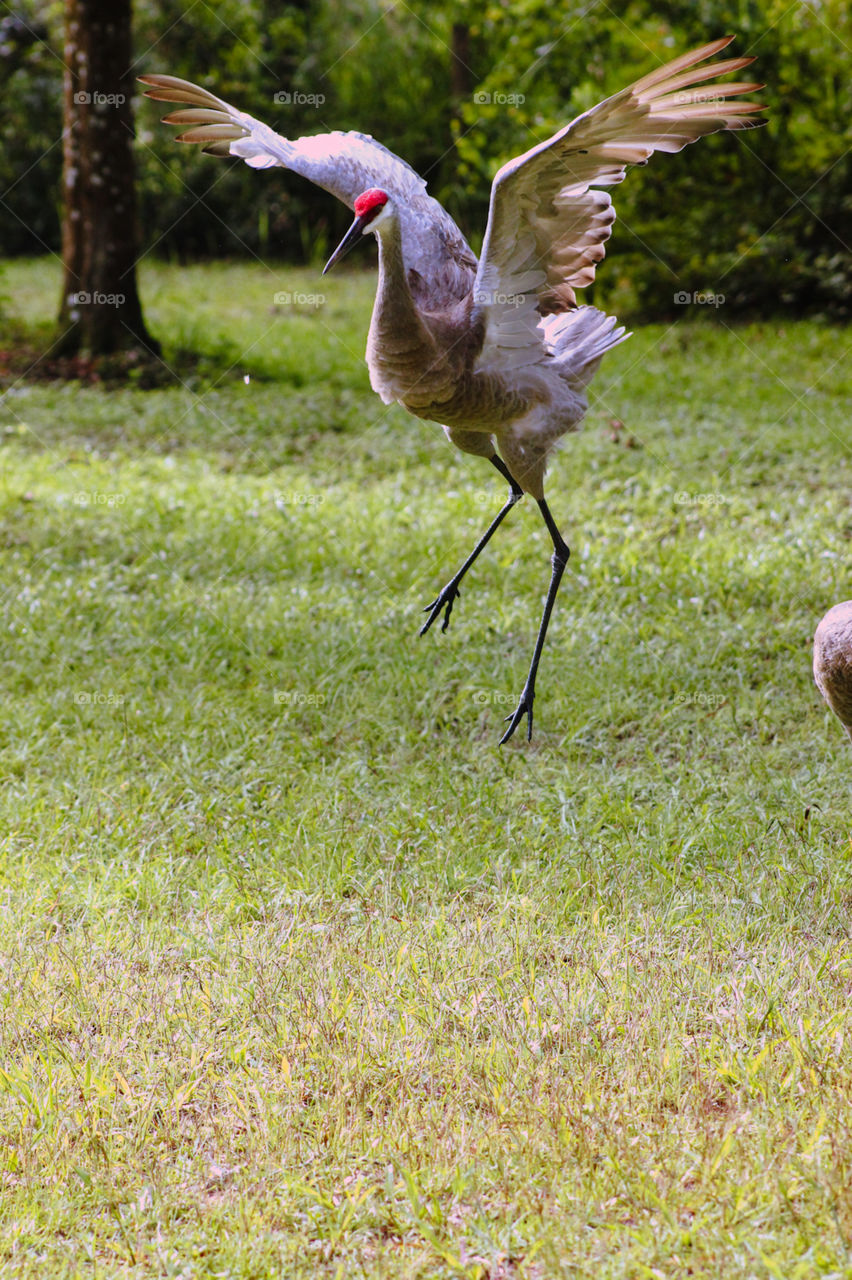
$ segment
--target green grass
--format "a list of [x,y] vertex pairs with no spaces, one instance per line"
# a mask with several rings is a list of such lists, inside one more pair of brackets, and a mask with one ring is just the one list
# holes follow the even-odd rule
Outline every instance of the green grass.
[[[447,634],[416,637],[422,613],[504,498],[488,467],[448,448],[440,430],[377,402],[362,362],[373,278],[226,265],[143,271],[147,319],[170,353],[193,345],[210,358],[189,384],[149,392],[17,383],[2,398],[3,647],[0,1136],[0,1275],[20,1277],[595,1277],[799,1278],[852,1276],[850,750],[812,685],[809,644],[820,615],[850,592],[849,336],[812,323],[727,328],[724,317],[640,330],[600,371],[584,433],[567,440],[551,471],[548,493],[573,549],[541,671],[535,741],[495,745],[523,681],[548,575],[549,542],[532,503],[515,510],[469,577]],[[3,288],[27,322],[52,314],[60,284],[54,264],[9,263]],[[274,305],[279,291],[325,294],[324,305]]]

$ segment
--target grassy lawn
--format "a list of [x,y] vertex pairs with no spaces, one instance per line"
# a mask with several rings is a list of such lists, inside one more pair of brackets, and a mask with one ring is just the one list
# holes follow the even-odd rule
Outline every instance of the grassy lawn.
[[[362,358],[374,279],[220,265],[143,271],[147,319],[170,351],[194,347],[210,357],[184,384],[153,391],[16,383],[0,399],[3,670],[0,1131],[0,1275],[20,1277],[360,1277],[802,1278],[852,1276],[852,861],[849,744],[812,687],[810,644],[821,613],[852,594],[848,334],[809,322],[728,327],[725,315],[639,330],[600,370],[584,433],[568,439],[551,472],[548,495],[573,549],[541,670],[534,742],[496,743],[523,682],[549,572],[550,542],[530,501],[513,512],[467,580],[447,634],[417,638],[422,613],[504,499],[491,468],[448,447],[440,430],[373,397]],[[60,285],[55,264],[11,263],[3,279],[13,310],[32,321],[53,313]]]

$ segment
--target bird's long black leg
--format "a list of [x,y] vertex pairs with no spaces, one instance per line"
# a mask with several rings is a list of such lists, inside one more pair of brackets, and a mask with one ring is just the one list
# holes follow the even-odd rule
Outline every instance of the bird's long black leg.
[[505,517],[515,504],[524,496],[523,491],[509,472],[501,458],[495,454],[489,460],[510,484],[511,491],[507,501],[453,578],[448,582],[439,595],[424,611],[430,615],[418,634],[423,635],[427,632],[442,610],[446,610],[441,630],[446,632],[455,600],[459,593],[459,584],[470,567],[487,544]]
[[509,727],[501,739],[501,745],[509,741],[526,713],[528,719],[528,741],[531,740],[533,724],[533,710],[536,677],[550,619],[564,570],[571,552],[560,533],[545,500],[541,498],[538,503],[554,545],[551,578],[534,651],[526,682],[517,707],[512,715],[506,717]]

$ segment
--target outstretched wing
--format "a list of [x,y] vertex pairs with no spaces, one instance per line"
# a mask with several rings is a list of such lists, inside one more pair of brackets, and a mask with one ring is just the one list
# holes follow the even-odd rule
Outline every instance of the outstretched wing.
[[573,289],[593,282],[596,264],[603,259],[615,214],[609,194],[601,189],[623,181],[627,164],[644,163],[655,151],[676,152],[703,135],[722,130],[739,130],[764,122],[753,118],[761,104],[729,100],[764,86],[752,83],[703,83],[746,66],[754,60],[745,56],[697,66],[729,45],[732,36],[707,44],[667,64],[594,107],[547,140],[502,167],[494,177],[486,233],[474,288],[475,314],[485,321],[485,339],[477,368],[516,367],[541,360],[544,346],[540,317],[576,307]]
[[152,99],[183,104],[164,118],[164,123],[187,127],[177,141],[200,144],[205,152],[219,156],[236,156],[258,170],[279,166],[298,173],[353,208],[357,195],[374,186],[393,196],[400,217],[404,255],[412,286],[422,305],[445,306],[466,296],[472,287],[477,261],[454,221],[437,201],[426,194],[426,182],[404,161],[368,135],[356,132],[334,132],[289,140],[266,125],[191,82],[165,75],[146,75],[138,78],[149,87],[145,95]]

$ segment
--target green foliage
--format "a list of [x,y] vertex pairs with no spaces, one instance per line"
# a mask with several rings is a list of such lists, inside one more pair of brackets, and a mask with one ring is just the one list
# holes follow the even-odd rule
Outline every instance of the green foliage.
[[[186,257],[255,254],[298,258],[310,251],[313,237],[322,238],[321,225],[334,201],[279,173],[258,184],[257,175],[239,162],[218,161],[174,142],[174,132],[158,123],[167,108],[140,98],[138,106],[140,201],[143,226],[157,228],[148,241],[155,252]],[[137,6],[136,29],[140,50],[139,73],[159,71],[195,80],[284,132],[296,135],[317,130],[316,110],[277,104],[275,94],[285,91],[306,93],[301,72],[309,53],[308,34],[311,7],[235,0],[212,7],[187,8],[180,0],[146,0]],[[312,235],[305,243],[302,227],[312,225]]]
[[62,82],[61,41],[56,38],[59,4],[30,0],[15,6],[17,13],[4,15],[5,33],[0,29],[0,78],[4,86],[0,102],[0,254],[5,255],[58,250],[60,242],[60,212],[62,148]]
[[[586,426],[556,457],[547,492],[573,549],[541,671],[535,742],[495,743],[525,675],[551,552],[534,504],[521,502],[472,571],[447,633],[417,639],[422,608],[467,553],[504,496],[488,465],[449,448],[440,429],[376,402],[361,357],[374,286],[370,273],[330,276],[320,307],[272,307],[275,292],[315,292],[316,274],[220,264],[176,268],[146,262],[141,281],[153,329],[220,361],[207,382],[148,392],[16,383],[0,401],[3,681],[0,733],[0,1271],[16,1280],[89,1278],[543,1280],[558,1277],[831,1280],[849,1275],[852,853],[849,836],[849,743],[813,689],[809,644],[822,611],[849,594],[848,334],[824,324],[655,326],[640,330],[601,365]],[[9,286],[24,321],[44,315],[60,287],[55,261],[10,264]]]
[[[726,33],[736,36],[735,51],[755,54],[754,75],[767,84],[768,127],[735,136],[715,137],[635,171],[614,194],[619,217],[596,294],[626,313],[672,315],[676,292],[724,294],[729,312],[786,310],[846,314],[850,292],[849,123],[852,105],[847,59],[852,30],[846,0],[720,0],[565,4],[555,11],[551,0],[465,0],[461,3],[386,5],[380,0],[227,1],[216,6],[183,4],[181,0],[139,0],[135,7],[139,72],[163,71],[196,80],[292,136],[342,127],[371,132],[415,166],[477,245],[484,228],[491,177],[500,163],[542,140],[576,114],[678,52]],[[137,104],[140,217],[148,252],[182,258],[244,254],[318,261],[346,225],[347,216],[330,197],[292,175],[256,172],[180,147],[159,123],[162,109],[141,99]],[[61,14],[56,0],[28,0],[28,22],[45,24],[53,52],[36,43],[14,69],[0,117],[0,235],[7,252],[59,247]],[[458,25],[467,31],[462,93],[454,98],[451,50]]]

